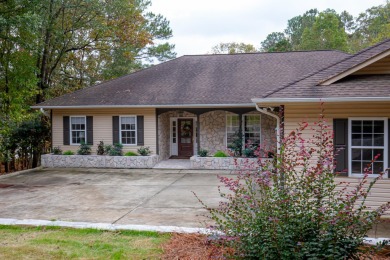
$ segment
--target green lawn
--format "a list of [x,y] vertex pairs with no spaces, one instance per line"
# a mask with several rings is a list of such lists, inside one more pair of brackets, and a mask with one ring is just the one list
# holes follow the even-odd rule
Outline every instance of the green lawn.
[[162,234],[155,232],[123,231],[104,231],[93,229],[76,229],[53,227],[30,227],[8,226],[0,225],[0,259],[103,259],[157,259],[161,257],[162,253],[161,245],[170,238],[170,234]]

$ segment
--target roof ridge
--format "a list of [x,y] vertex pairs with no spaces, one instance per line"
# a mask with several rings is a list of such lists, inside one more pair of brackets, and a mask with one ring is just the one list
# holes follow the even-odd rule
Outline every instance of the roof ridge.
[[[370,46],[354,54],[350,55],[339,61],[315,72],[311,73],[310,74],[290,83],[288,83],[285,85],[272,91],[265,93],[267,94],[263,97],[265,98],[282,90],[298,82],[306,79],[322,71],[329,69],[329,68],[346,61],[357,56],[378,46],[390,41],[390,38],[376,44],[372,46]],[[334,76],[330,76],[326,78],[328,79],[324,79],[319,82],[324,81],[325,81]],[[336,74],[339,74],[344,72],[349,69],[346,69]]]
[[179,58],[183,57],[202,56],[225,56],[244,55],[254,55],[254,54],[258,55],[263,54],[263,55],[270,54],[275,54],[292,53],[296,53],[315,52],[339,52],[344,54],[348,54],[347,53],[339,50],[297,50],[293,51],[284,51],[276,52],[260,52],[262,51],[257,52],[253,52],[237,53],[227,53],[207,54],[187,54],[179,57]]

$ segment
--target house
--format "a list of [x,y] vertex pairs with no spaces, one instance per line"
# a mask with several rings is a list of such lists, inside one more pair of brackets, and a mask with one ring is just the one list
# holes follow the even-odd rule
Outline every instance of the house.
[[[107,144],[122,143],[125,151],[135,151],[142,146],[147,146],[163,160],[172,157],[187,158],[206,148],[211,154],[219,150],[227,150],[240,131],[244,134],[243,146],[247,143],[268,146],[267,150],[276,150],[275,137],[296,128],[296,124],[303,119],[315,120],[320,112],[318,103],[325,102],[326,115],[335,130],[335,146],[345,148],[339,156],[339,170],[346,169],[349,176],[361,175],[364,164],[372,159],[373,154],[379,153],[383,155],[374,164],[374,171],[379,172],[388,168],[390,155],[388,149],[389,144],[390,92],[390,39],[352,55],[337,51],[310,51],[213,55],[193,55],[185,56],[109,81],[37,104],[35,108],[50,110],[52,121],[52,144],[64,150],[76,150],[81,142],[85,141],[95,149],[100,140]],[[278,116],[283,111],[283,117]]]

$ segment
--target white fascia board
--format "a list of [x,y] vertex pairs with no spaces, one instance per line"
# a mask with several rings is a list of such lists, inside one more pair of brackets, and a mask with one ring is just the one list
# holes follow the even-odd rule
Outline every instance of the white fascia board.
[[281,104],[290,103],[304,103],[331,102],[381,102],[390,101],[390,97],[332,97],[328,98],[254,98],[250,100],[255,103],[277,103]]
[[39,108],[46,109],[77,109],[84,108],[82,109],[97,108],[204,108],[217,107],[215,108],[222,107],[252,107],[256,108],[254,103],[242,103],[240,104],[193,104],[173,105],[175,104],[169,105],[87,105],[81,106],[83,105],[71,106],[42,106],[36,105],[31,107],[31,108],[36,109],[41,109]]

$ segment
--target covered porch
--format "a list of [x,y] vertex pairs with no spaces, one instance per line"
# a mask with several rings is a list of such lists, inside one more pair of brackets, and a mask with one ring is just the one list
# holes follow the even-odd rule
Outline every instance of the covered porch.
[[277,123],[276,119],[271,116],[262,113],[258,111],[253,107],[229,107],[207,108],[159,108],[156,110],[157,140],[157,152],[162,160],[166,160],[170,158],[188,159],[192,156],[197,156],[200,150],[207,150],[208,156],[212,156],[218,151],[222,151],[230,156],[234,156],[231,147],[234,142],[237,144],[237,138],[241,138],[241,147],[243,151],[247,146],[260,147],[264,152],[260,157],[268,157],[268,151],[276,151],[276,129]]

